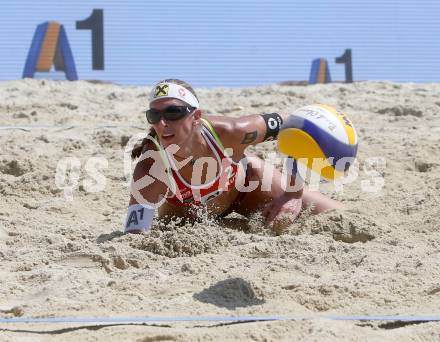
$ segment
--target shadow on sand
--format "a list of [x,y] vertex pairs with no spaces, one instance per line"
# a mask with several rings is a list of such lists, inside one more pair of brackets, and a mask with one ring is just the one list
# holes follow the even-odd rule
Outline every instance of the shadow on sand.
[[251,284],[248,282],[240,278],[231,278],[216,283],[200,292],[193,295],[194,299],[204,303],[207,303],[232,310],[241,307],[246,307],[263,304],[265,301],[257,297]]
[[110,241],[116,238],[123,236],[125,234],[121,231],[113,231],[112,233],[108,234],[102,234],[98,236],[97,240],[96,240],[98,244],[108,241]]

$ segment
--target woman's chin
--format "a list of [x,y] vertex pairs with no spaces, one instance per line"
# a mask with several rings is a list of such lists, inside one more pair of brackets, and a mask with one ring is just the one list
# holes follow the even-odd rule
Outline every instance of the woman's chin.
[[170,146],[172,144],[178,144],[177,140],[175,135],[172,135],[168,136],[161,136],[160,138],[161,144],[165,147]]

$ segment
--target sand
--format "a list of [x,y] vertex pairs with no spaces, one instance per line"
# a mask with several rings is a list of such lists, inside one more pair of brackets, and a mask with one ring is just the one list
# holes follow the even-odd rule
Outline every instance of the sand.
[[[124,169],[124,146],[133,135],[146,131],[144,114],[149,88],[59,81],[22,80],[0,83],[0,261],[0,317],[88,317],[222,315],[304,315],[316,317],[320,315],[432,315],[440,313],[440,85],[381,82],[303,86],[266,86],[243,89],[197,89],[206,113],[237,116],[268,111],[289,112],[301,106],[319,102],[334,106],[346,113],[356,125],[360,140],[357,178],[342,187],[325,184],[320,190],[345,204],[346,209],[313,216],[305,213],[278,235],[266,227],[258,216],[247,218],[234,215],[219,223],[200,213],[200,223],[184,225],[156,223],[147,235],[122,235],[128,199],[128,189]],[[0,324],[0,340],[137,340],[141,341],[234,340],[322,340],[381,341],[385,339],[414,340],[434,340],[440,338],[440,323],[409,324],[389,322],[332,321],[314,319],[302,321],[263,322],[227,325],[205,322],[187,322],[86,328],[87,324]],[[67,199],[56,176],[57,164],[66,158],[75,158],[79,176],[77,184]],[[107,183],[99,190],[87,171],[94,162]],[[272,141],[250,150],[268,159],[276,146]],[[372,158],[380,158],[381,164],[371,165]],[[375,183],[381,191],[368,192]]]

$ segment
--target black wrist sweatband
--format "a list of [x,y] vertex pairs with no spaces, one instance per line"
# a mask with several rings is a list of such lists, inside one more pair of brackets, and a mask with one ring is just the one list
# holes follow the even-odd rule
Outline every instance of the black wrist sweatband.
[[266,125],[266,133],[263,141],[268,141],[276,139],[280,129],[283,123],[283,120],[281,116],[277,113],[263,113],[261,115],[265,121]]

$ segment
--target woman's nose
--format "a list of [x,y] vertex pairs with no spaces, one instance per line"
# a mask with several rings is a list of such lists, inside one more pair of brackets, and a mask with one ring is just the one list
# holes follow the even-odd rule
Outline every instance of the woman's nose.
[[164,118],[161,118],[158,124],[162,126],[163,127],[167,127],[168,125],[166,121],[165,122]]

